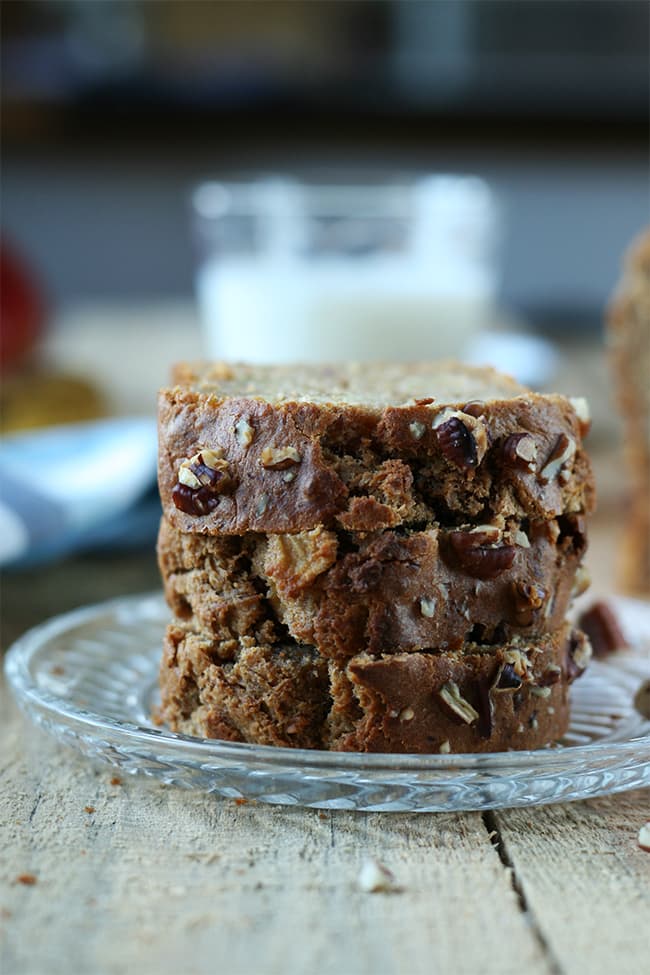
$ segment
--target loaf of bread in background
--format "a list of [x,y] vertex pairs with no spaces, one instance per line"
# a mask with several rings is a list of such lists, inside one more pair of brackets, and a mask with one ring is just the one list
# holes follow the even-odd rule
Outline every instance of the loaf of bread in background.
[[650,227],[633,242],[625,257],[622,276],[608,312],[608,341],[617,397],[623,420],[627,476],[626,521],[621,556],[621,585],[627,592],[650,595]]

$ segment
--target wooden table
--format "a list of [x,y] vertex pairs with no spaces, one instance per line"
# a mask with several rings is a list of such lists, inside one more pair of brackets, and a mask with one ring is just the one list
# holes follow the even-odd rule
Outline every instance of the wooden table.
[[[110,768],[95,769],[72,752],[62,749],[20,719],[0,679],[0,974],[5,975],[216,975],[382,975],[492,975],[572,975],[643,975],[650,970],[650,855],[637,846],[638,830],[650,816],[649,790],[577,803],[482,814],[358,814],[342,811],[323,812],[241,803],[115,776]],[[3,644],[48,615],[85,603],[158,585],[153,552],[111,557],[85,556],[23,576],[8,575],[3,585]],[[611,591],[617,518],[606,506],[593,526],[590,560],[598,591]],[[359,889],[359,870],[366,859],[375,859],[394,872],[396,891],[370,893]]]

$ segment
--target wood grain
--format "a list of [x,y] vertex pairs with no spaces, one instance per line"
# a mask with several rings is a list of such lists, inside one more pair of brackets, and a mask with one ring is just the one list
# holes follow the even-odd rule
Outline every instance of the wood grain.
[[[231,975],[406,973],[477,973],[638,972],[646,947],[650,857],[636,848],[636,835],[648,793],[572,805],[497,813],[493,820],[474,814],[439,815],[324,813],[226,801],[128,778],[114,785],[110,768],[95,769],[18,719],[0,685],[0,710],[4,747],[0,764],[0,969],[4,975],[56,975],[66,973],[169,975],[227,972]],[[357,885],[360,865],[368,857],[381,861],[393,871],[399,892],[365,894]],[[16,878],[33,873],[37,883],[26,886]],[[494,824],[500,835],[489,837]]]
[[637,839],[640,826],[650,818],[650,790],[641,791],[572,804],[543,807],[534,810],[513,810],[495,813],[504,858],[515,865],[516,879],[526,906],[542,933],[550,956],[559,961],[561,971],[571,975],[612,975],[639,975],[650,970],[650,855],[639,848]]

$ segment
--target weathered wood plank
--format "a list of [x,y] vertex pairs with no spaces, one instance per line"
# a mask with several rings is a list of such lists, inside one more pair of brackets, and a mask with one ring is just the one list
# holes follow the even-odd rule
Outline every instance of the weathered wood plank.
[[637,839],[639,828],[650,816],[650,789],[571,804],[495,813],[495,818],[506,859],[512,863],[516,880],[534,922],[542,932],[550,953],[568,975],[612,975],[639,975],[650,970],[650,854],[638,848]]
[[[338,974],[423,972],[552,973],[552,967],[529,925],[479,814],[429,816],[322,813],[231,802],[131,780],[111,786],[111,770],[96,771],[70,753],[45,745],[43,736],[20,728],[2,701],[4,752],[0,764],[2,787],[0,793],[0,921],[5,931],[0,967],[5,975],[53,975],[75,971],[104,975],[133,971],[158,974],[226,971],[235,975],[318,972]],[[402,891],[390,894],[364,893],[356,886],[360,865],[365,857],[375,857],[391,868]],[[14,881],[22,873],[34,873],[38,883],[28,887]]]

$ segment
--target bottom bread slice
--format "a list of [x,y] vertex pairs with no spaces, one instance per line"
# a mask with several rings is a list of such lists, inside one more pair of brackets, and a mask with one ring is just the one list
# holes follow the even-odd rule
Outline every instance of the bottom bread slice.
[[161,718],[175,731],[197,736],[269,745],[351,751],[408,753],[483,752],[538,748],[562,738],[569,724],[569,686],[583,671],[592,652],[585,635],[567,625],[532,644],[520,638],[498,646],[467,644],[456,652],[425,652],[372,656],[360,653],[343,667],[324,661],[312,647],[291,644],[281,646],[261,645],[245,637],[235,661],[223,662],[211,637],[195,633],[189,624],[180,622],[168,626],[160,676],[162,697]]
[[313,648],[295,644],[286,646],[259,644],[251,637],[242,637],[236,660],[224,663],[220,656],[220,643],[207,636],[194,632],[188,624],[174,623],[167,628],[160,672],[161,700],[161,718],[175,731],[196,736],[271,745],[311,748],[321,747],[323,728],[331,705],[327,664]]

